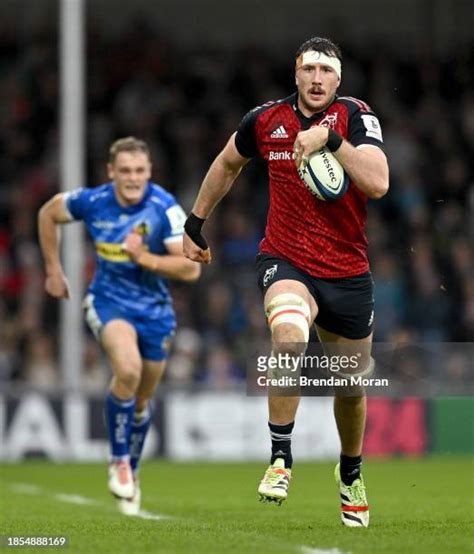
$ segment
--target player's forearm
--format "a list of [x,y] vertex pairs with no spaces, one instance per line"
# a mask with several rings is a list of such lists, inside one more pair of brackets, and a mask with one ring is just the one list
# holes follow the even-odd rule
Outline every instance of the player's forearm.
[[226,161],[222,153],[214,160],[204,179],[200,190],[192,210],[195,215],[203,219],[207,219],[219,202],[227,193],[242,169],[242,165],[238,164],[234,165]]
[[349,175],[356,186],[370,198],[374,199],[378,199],[384,196],[388,190],[389,186],[389,173],[387,161],[384,157],[374,155],[369,152],[373,147],[356,148],[346,141],[343,141],[341,145],[334,153],[335,157],[340,161],[348,175]]
[[60,259],[59,247],[60,243],[60,229],[59,225],[55,220],[49,202],[40,209],[38,216],[38,229],[39,241],[45,265],[46,273],[50,274],[58,271],[62,271],[62,267]]
[[188,259],[181,255],[168,254],[164,255],[157,255],[143,250],[135,261],[145,270],[157,273],[161,276],[169,279],[190,282],[197,280],[199,278],[201,270],[199,264]]

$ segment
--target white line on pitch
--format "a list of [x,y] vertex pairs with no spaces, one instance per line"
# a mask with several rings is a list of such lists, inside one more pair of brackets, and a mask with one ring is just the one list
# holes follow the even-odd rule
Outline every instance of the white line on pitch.
[[[51,494],[55,500],[71,504],[87,506],[98,506],[111,509],[109,505],[97,500],[79,495],[74,494],[52,493],[38,486],[26,483],[13,483],[9,485],[10,489],[18,493],[37,495]],[[171,516],[149,512],[142,509],[137,515],[129,516],[148,520],[153,520],[157,521],[161,520],[172,519]]]
[[136,517],[148,520],[163,520],[172,519],[172,517],[170,516],[160,514],[156,514],[142,510],[140,510],[140,511],[136,516],[132,516],[132,517]]
[[351,552],[341,551],[340,549],[336,548],[324,549],[313,547],[303,545],[300,547],[300,551],[304,554],[352,554]]
[[54,497],[57,500],[68,503],[80,505],[102,505],[102,502],[97,501],[89,498],[78,495],[72,494],[55,494]]
[[24,494],[38,495],[43,493],[45,491],[38,486],[26,483],[15,483],[8,486],[13,491]]

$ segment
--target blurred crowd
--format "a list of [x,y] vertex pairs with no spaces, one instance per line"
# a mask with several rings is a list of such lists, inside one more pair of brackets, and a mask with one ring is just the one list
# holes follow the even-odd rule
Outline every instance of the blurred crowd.
[[[472,340],[474,329],[473,228],[474,126],[474,44],[440,56],[423,49],[406,56],[388,44],[369,44],[357,49],[341,41],[344,56],[342,93],[365,99],[380,117],[391,171],[391,190],[382,201],[370,202],[368,228],[372,269],[376,284],[375,340],[387,342],[462,342]],[[294,91],[293,59],[298,45],[263,47],[187,49],[140,22],[119,37],[107,36],[92,25],[88,29],[87,76],[87,171],[89,187],[106,181],[105,166],[109,144],[120,136],[135,135],[149,142],[154,157],[154,179],[175,194],[188,211],[207,168],[248,110],[270,99],[285,97]],[[57,37],[49,33],[32,33],[26,42],[18,39],[13,28],[0,27],[0,333],[0,381],[27,382],[46,389],[58,383],[58,304],[43,294],[44,274],[37,240],[36,217],[39,206],[58,190],[58,121],[59,87]],[[223,390],[243,381],[249,350],[268,352],[268,336],[253,266],[258,244],[264,232],[267,201],[267,182],[264,162],[251,162],[205,228],[215,259],[195,285],[173,285],[179,327],[166,379],[173,384],[203,383]],[[84,327],[86,342],[83,381],[85,389],[92,391],[104,388],[109,374],[98,346]],[[84,272],[89,279],[93,271],[93,249],[89,246]],[[454,364],[452,371],[462,374],[467,368]]]

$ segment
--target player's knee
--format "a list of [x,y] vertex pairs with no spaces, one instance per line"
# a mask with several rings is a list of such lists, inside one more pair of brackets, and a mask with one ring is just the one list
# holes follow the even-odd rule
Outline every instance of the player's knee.
[[307,340],[301,328],[290,323],[282,323],[272,331],[272,350],[274,355],[288,355],[293,357],[297,357],[305,351]]
[[141,375],[141,364],[139,360],[124,360],[115,364],[115,377],[121,387],[127,389],[131,394],[135,394],[139,386]]
[[375,360],[369,355],[367,356],[363,356],[359,358],[358,363],[356,367],[352,368],[350,372],[346,370],[338,373],[338,377],[349,378],[370,378],[374,372],[375,368]]
[[305,343],[305,331],[298,326],[291,323],[282,323],[272,329],[272,341],[276,343],[301,342]]
[[272,338],[274,343],[307,343],[309,335],[310,308],[307,302],[300,296],[294,293],[284,293],[274,297],[268,304],[266,311],[269,326],[272,332]]

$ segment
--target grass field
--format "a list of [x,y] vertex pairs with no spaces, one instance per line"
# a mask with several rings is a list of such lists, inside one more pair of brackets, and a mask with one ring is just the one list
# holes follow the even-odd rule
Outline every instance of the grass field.
[[[325,463],[299,464],[295,467],[288,501],[282,507],[260,504],[256,498],[256,488],[264,468],[263,464],[181,464],[166,462],[148,462],[143,465],[142,473],[144,517],[125,517],[116,512],[114,501],[107,492],[105,484],[105,465],[58,465],[42,462],[0,466],[0,493],[1,535],[67,535],[70,541],[66,552],[95,553],[230,553],[241,554],[264,553],[336,554],[399,553],[474,553],[473,530],[474,467],[472,459],[447,457],[422,460],[366,461],[364,471],[371,507],[371,527],[367,529],[346,529],[339,522],[337,489],[332,479],[333,465]],[[32,548],[7,548],[3,551],[40,551]]]

